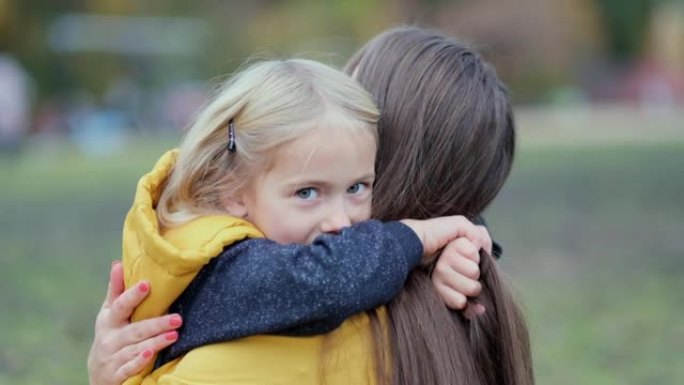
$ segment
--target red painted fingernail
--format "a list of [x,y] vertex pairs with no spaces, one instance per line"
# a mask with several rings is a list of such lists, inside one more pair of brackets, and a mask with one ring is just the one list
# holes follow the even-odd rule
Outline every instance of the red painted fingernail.
[[174,315],[170,318],[169,323],[169,325],[173,327],[179,327],[182,323],[182,318],[178,315]]
[[154,354],[152,350],[148,349],[144,351],[143,350],[142,356],[147,359],[148,358],[149,358]]
[[165,339],[168,341],[175,341],[178,337],[178,333],[175,331],[172,331],[165,333]]
[[143,293],[145,293],[149,291],[150,287],[149,283],[145,282],[141,282],[139,285],[139,291]]

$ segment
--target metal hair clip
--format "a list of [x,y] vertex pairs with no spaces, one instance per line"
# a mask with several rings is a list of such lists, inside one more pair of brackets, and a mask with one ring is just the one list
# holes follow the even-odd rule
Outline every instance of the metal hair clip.
[[236,151],[235,131],[235,127],[233,119],[230,119],[229,123],[228,124],[228,143],[227,148],[230,153],[235,153]]

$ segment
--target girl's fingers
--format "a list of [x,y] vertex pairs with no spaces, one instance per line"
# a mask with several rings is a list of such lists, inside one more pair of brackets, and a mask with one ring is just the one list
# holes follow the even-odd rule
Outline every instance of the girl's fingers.
[[113,325],[118,325],[127,324],[134,310],[144,299],[150,293],[150,284],[144,281],[142,281],[125,291],[114,300],[111,305],[111,315],[110,319]]
[[481,315],[485,313],[486,312],[486,308],[481,304],[477,303],[469,303],[468,302],[467,307],[472,307],[472,312],[476,315]]
[[452,241],[445,247],[442,257],[448,257],[448,260],[456,260],[460,255],[471,260],[477,264],[479,264],[480,260],[479,248],[475,245],[468,239],[464,237],[456,239]]
[[465,219],[466,223],[463,227],[463,232],[462,236],[469,240],[478,250],[482,247],[483,238],[483,234],[480,226],[477,226],[466,220]]
[[452,261],[450,265],[451,269],[458,275],[461,275],[471,280],[476,281],[480,278],[480,269],[478,263],[464,257],[460,257]]
[[[433,273],[433,279],[434,281],[448,287],[464,296],[475,297],[480,294],[482,288],[480,282],[476,279],[472,279],[461,274],[455,271],[451,266],[437,264]],[[468,263],[474,264],[471,260],[460,259]]]
[[[123,346],[130,346],[148,343],[144,347],[153,349],[158,346],[166,347],[176,341],[167,339],[162,341],[161,337],[169,336],[169,333],[177,333],[173,331],[182,325],[182,318],[177,314],[171,314],[144,320],[132,323],[127,326],[120,332],[118,337]],[[160,344],[161,341],[165,344]]]
[[467,317],[465,318],[474,319],[483,314],[486,312],[486,308],[482,305],[471,300],[467,303],[463,313]]
[[436,283],[435,286],[437,292],[440,297],[449,308],[455,310],[461,310],[465,308],[467,303],[467,298],[462,294],[458,292],[443,284]]
[[492,255],[493,242],[487,228],[484,226],[478,226],[480,229],[482,233],[482,243],[481,247],[487,254]]

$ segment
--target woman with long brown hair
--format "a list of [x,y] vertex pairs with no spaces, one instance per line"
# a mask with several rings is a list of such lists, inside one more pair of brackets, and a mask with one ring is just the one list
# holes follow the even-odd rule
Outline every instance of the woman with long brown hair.
[[[432,217],[459,214],[473,219],[478,217],[500,190],[510,171],[514,150],[514,128],[512,112],[506,90],[491,67],[482,60],[477,53],[460,43],[435,33],[416,28],[400,28],[380,34],[358,52],[347,66],[348,72],[370,91],[381,110],[379,147],[376,163],[376,179],[373,208],[374,218],[385,220]],[[500,271],[489,254],[481,252],[479,261],[482,290],[476,301],[487,310],[477,315],[472,305],[463,313],[449,311],[435,294],[429,268],[413,271],[402,293],[383,310],[370,310],[366,316],[371,323],[356,323],[373,332],[375,375],[370,381],[386,384],[386,374],[391,373],[391,384],[530,384],[534,382],[529,347],[529,339],[523,318],[509,291],[502,280]],[[336,363],[340,368],[357,368],[353,361],[369,358],[342,356],[346,359]],[[276,369],[271,368],[280,382],[289,383]],[[190,311],[182,317],[187,320],[195,316]],[[185,330],[184,335],[199,331]],[[329,349],[346,349],[344,345]],[[362,338],[354,343],[365,343]]]
[[[427,218],[436,216],[459,214],[473,219],[480,215],[500,190],[511,169],[515,144],[514,121],[506,89],[497,77],[493,68],[467,46],[436,33],[416,28],[400,28],[383,33],[372,40],[350,60],[347,69],[373,95],[381,111],[379,148],[376,160],[377,177],[373,206],[375,219],[390,220],[406,217]],[[392,352],[392,384],[528,384],[533,382],[528,333],[522,315],[501,278],[501,273],[490,255],[481,252],[480,266],[483,289],[477,300],[488,310],[480,316],[449,311],[436,296],[430,280],[430,269],[414,270],[401,293],[388,306]]]

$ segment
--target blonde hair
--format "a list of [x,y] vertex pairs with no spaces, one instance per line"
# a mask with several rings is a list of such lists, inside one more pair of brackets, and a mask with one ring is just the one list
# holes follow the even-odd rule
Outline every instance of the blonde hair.
[[[254,64],[231,78],[223,85],[214,99],[199,113],[180,146],[177,160],[157,204],[158,220],[163,227],[177,226],[203,215],[227,213],[221,204],[221,197],[227,194],[238,194],[254,177],[255,173],[266,170],[274,151],[277,147],[302,136],[317,128],[333,124],[335,129],[364,130],[371,133],[377,142],[377,122],[379,113],[370,95],[354,80],[342,72],[317,62],[299,59],[267,61]],[[236,152],[228,152],[228,123],[232,119],[234,123]]]

